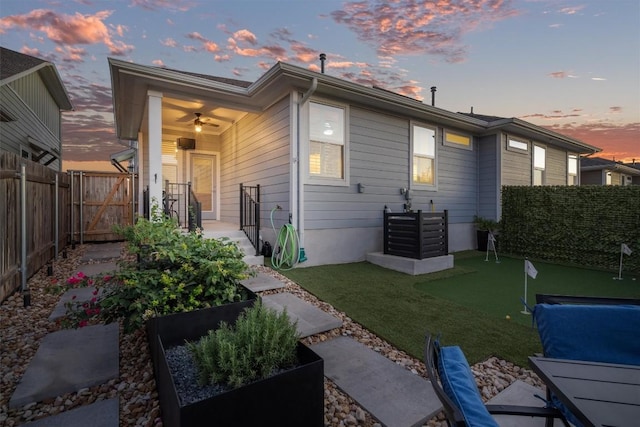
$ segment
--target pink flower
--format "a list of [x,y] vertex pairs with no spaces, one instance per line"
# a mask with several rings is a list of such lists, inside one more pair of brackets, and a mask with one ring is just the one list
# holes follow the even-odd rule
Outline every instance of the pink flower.
[[98,289],[94,290],[92,293],[93,295],[97,295],[99,291]]
[[97,300],[96,296],[95,298],[94,296],[90,301],[91,303],[95,303]]
[[111,280],[111,276],[107,275],[103,277],[103,281],[106,282],[110,281]]
[[83,320],[78,323],[78,327],[82,328],[83,327],[87,326],[88,322],[87,320]]
[[57,278],[53,278],[52,280],[51,278],[51,283],[54,284],[58,283],[58,279]]
[[94,281],[93,279],[90,279],[87,281],[88,285],[93,285]]
[[74,300],[78,297],[75,295],[74,295],[72,296],[72,300]]
[[86,277],[84,273],[82,272],[78,272],[77,275],[78,278],[81,279],[85,278]]

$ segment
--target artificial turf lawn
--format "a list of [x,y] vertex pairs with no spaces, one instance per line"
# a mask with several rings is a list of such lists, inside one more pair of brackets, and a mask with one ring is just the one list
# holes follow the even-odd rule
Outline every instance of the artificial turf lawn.
[[[441,333],[443,344],[461,346],[470,363],[476,363],[494,355],[522,366],[527,366],[527,357],[541,351],[538,335],[531,325],[531,317],[519,313],[523,308],[520,301],[524,288],[524,260],[501,257],[499,265],[492,260],[485,262],[485,255],[478,252],[456,254],[455,268],[445,271],[417,276],[412,276],[379,267],[365,262],[294,269],[281,272],[319,298],[331,304],[374,333],[415,357],[422,359],[425,332]],[[640,298],[640,280],[633,281],[628,277],[622,281],[613,280],[614,273],[561,266],[533,261],[539,273],[536,279],[528,279],[528,302],[533,306],[536,293],[544,293],[630,297]]]

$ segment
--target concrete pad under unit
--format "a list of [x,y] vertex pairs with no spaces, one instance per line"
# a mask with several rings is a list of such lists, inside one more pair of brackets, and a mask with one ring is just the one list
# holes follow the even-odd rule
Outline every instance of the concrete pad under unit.
[[[493,398],[486,403],[489,404],[513,405],[539,407],[544,407],[544,402],[534,396],[537,395],[545,397],[545,392],[535,387],[520,380],[517,380]],[[497,414],[493,416],[500,427],[541,427],[545,426],[545,418],[535,417],[503,415]],[[561,420],[556,420],[555,425],[562,425]]]
[[105,383],[109,380],[119,376],[119,327],[117,323],[112,323],[107,325],[96,325],[78,329],[57,331],[49,334],[43,338],[37,351],[26,370],[9,402],[9,407],[14,408],[85,388]]
[[435,272],[453,268],[454,264],[454,255],[447,255],[423,259],[421,260],[390,255],[385,254],[381,252],[367,253],[366,260],[371,263],[389,269],[412,275],[417,275]]
[[270,275],[263,272],[257,272],[257,275],[241,281],[241,284],[249,289],[254,292],[260,292],[270,290],[280,289],[285,287],[285,283],[274,277]]
[[83,427],[87,426],[98,427],[118,427],[119,423],[119,398],[113,398],[111,399],[99,401],[92,404],[83,406],[52,416],[44,418],[25,424],[25,426],[32,427],[58,427],[62,426],[69,427]]
[[49,321],[54,321],[66,315],[66,309],[65,305],[66,303],[74,300],[80,302],[89,301],[93,298],[101,295],[102,289],[98,290],[97,294],[93,293],[97,290],[93,287],[86,287],[84,288],[76,288],[70,289],[63,294],[55,307],[49,317]]
[[302,338],[343,326],[341,320],[325,312],[290,293],[280,293],[262,297],[262,301],[265,306],[280,312],[286,308],[287,313],[292,321],[297,321],[297,328],[298,332]]
[[442,406],[429,381],[411,372],[371,349],[349,337],[339,337],[311,346],[311,348],[324,359],[325,376],[333,381],[346,393],[383,424],[388,427],[406,427],[421,426],[440,412]]

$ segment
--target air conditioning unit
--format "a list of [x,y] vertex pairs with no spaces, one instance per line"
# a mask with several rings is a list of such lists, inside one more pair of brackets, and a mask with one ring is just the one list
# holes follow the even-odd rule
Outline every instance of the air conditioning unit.
[[180,149],[187,150],[195,149],[195,139],[189,138],[178,138],[177,141],[177,145]]

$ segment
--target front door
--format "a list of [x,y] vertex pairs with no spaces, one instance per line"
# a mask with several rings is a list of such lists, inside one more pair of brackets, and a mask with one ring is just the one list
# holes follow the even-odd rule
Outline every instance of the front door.
[[217,183],[216,156],[209,154],[192,154],[190,157],[190,165],[192,188],[196,196],[202,207],[202,219],[217,219]]

